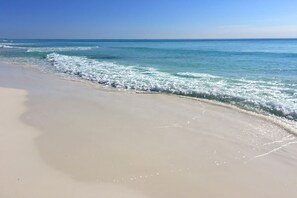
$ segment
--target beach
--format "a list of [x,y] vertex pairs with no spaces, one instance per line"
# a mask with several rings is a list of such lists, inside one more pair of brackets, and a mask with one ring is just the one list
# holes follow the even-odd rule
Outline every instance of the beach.
[[0,110],[0,197],[24,198],[39,197],[51,198],[68,197],[211,197],[295,197],[297,193],[296,185],[297,181],[297,140],[295,135],[269,120],[228,107],[167,94],[151,94],[140,92],[119,90],[79,81],[65,79],[53,74],[41,72],[28,66],[0,63],[0,95],[1,99]]

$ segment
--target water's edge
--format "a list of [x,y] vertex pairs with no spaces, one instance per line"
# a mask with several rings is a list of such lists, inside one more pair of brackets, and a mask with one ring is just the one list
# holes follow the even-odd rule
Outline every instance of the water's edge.
[[125,93],[138,94],[161,94],[166,95],[172,97],[178,97],[183,99],[197,101],[208,104],[212,105],[231,109],[248,115],[253,116],[258,118],[269,122],[283,129],[288,132],[288,133],[297,137],[297,127],[295,122],[282,118],[263,112],[264,114],[259,113],[248,109],[244,109],[234,105],[229,104],[219,101],[182,95],[178,95],[170,93],[162,92],[158,92],[146,91],[131,89],[115,88],[91,81],[77,77],[70,76],[64,73],[53,72],[53,70],[49,70],[45,69],[39,65],[13,63],[10,61],[0,60],[0,66],[2,62],[3,64],[12,65],[26,69],[29,69],[34,72],[41,72],[47,75],[53,75],[63,80],[72,81],[79,83],[85,86],[91,87],[95,90],[113,92]]

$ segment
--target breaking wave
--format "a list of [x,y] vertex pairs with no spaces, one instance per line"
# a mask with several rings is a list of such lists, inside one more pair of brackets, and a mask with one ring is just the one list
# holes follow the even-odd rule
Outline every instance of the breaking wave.
[[84,57],[60,55],[56,53],[52,53],[47,55],[46,59],[57,71],[77,76],[81,78],[118,88],[131,89],[146,91],[162,92],[208,99],[215,100],[235,105],[242,108],[256,111],[267,112],[273,115],[297,121],[297,95],[295,91],[297,88],[297,84],[293,84],[289,87],[280,82],[262,81],[255,81],[243,79],[234,79],[212,75],[204,73],[194,73],[188,72],[172,74],[159,71],[153,68],[134,66],[127,66],[111,62],[94,60]]

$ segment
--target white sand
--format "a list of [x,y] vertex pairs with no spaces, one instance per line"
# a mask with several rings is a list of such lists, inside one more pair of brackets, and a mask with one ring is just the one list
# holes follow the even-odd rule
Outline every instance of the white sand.
[[82,182],[75,180],[60,172],[48,166],[41,159],[39,150],[36,147],[34,141],[40,134],[37,130],[21,122],[19,116],[26,111],[25,102],[27,93],[23,90],[0,88],[0,95],[1,100],[0,107],[1,114],[0,115],[0,165],[0,197],[7,198],[36,198],[34,197],[52,198],[56,197],[59,198],[72,197],[76,198],[87,197],[146,197],[141,192],[118,185],[109,183],[95,184]]
[[9,88],[0,88],[0,197],[115,197],[252,197],[296,197],[297,191],[297,139],[283,129],[265,120],[228,108],[173,96],[154,94],[139,94],[98,89],[79,83],[62,80],[49,74],[44,74],[17,66],[0,64],[0,86]]

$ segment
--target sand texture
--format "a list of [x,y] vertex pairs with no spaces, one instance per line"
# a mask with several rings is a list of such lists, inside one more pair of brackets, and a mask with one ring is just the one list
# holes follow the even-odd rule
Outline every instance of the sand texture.
[[176,198],[219,197],[233,198],[242,197],[281,197],[292,198],[297,196],[297,138],[280,127],[264,119],[239,111],[235,109],[180,97],[162,94],[145,94],[98,87],[81,82],[65,80],[55,75],[42,73],[29,68],[1,63],[0,69],[0,198],[31,198],[40,197],[45,198],[86,197],[128,197]]

